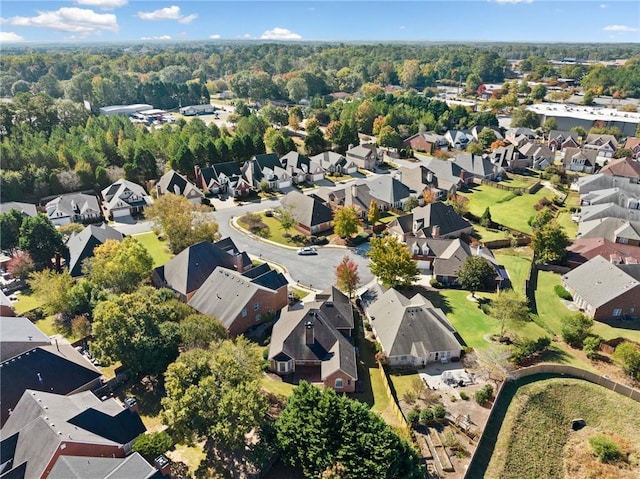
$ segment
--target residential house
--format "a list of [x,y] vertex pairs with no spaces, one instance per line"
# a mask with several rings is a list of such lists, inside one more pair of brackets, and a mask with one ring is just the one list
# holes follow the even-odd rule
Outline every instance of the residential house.
[[[122,458],[131,452],[131,448],[136,438],[147,430],[137,412],[128,407],[124,407],[114,398],[102,401],[89,391],[67,396],[38,390],[26,389],[0,432],[2,444],[3,477],[38,478],[47,478],[58,462],[70,457],[93,457]],[[82,477],[112,477],[103,475],[90,476],[89,472],[93,467],[88,467],[82,471]],[[59,465],[56,474],[60,474],[63,465]],[[115,474],[113,477],[136,477]],[[66,475],[65,479],[75,477]]]
[[279,159],[282,165],[289,173],[294,184],[297,184],[305,182],[312,183],[324,179],[325,172],[320,163],[313,160],[306,156],[295,151],[291,151]]
[[429,171],[436,177],[437,188],[442,191],[445,191],[449,196],[464,188],[473,181],[473,177],[457,164],[452,161],[433,158],[428,158],[420,164],[427,169],[427,181]]
[[617,139],[613,135],[603,134],[588,134],[583,144],[583,149],[596,151],[598,157],[608,158],[612,158],[618,147]]
[[473,228],[471,224],[461,216],[456,213],[451,206],[441,202],[436,202],[414,208],[411,213],[399,217],[389,223],[388,229],[389,233],[395,236],[402,242],[406,242],[407,238],[413,236],[420,237],[443,238],[452,238],[459,237],[463,234],[470,234]]
[[357,172],[358,167],[356,163],[351,160],[349,160],[342,154],[331,151],[327,151],[311,157],[312,162],[318,163],[325,172],[332,175],[350,175]]
[[427,131],[429,132],[417,133],[409,137],[402,142],[404,146],[413,150],[414,151],[423,152],[431,154],[438,150],[448,150],[449,142],[446,137],[433,131]]
[[13,308],[13,305],[11,301],[0,288],[0,317],[11,317],[15,316],[15,312]]
[[320,187],[313,193],[309,195],[318,199],[330,207],[332,211],[341,206],[344,206],[345,198],[345,194],[346,189],[339,189],[335,190],[327,187]]
[[640,264],[614,264],[601,256],[597,256],[562,276],[562,284],[573,297],[573,302],[587,315],[596,320],[603,320],[629,318],[636,318],[640,316]]
[[580,212],[573,216],[577,217],[580,222],[585,221],[590,221],[609,217],[618,218],[630,221],[640,221],[640,210],[636,209],[630,209],[611,202],[602,204],[583,206],[580,211]]
[[99,203],[95,195],[80,193],[69,193],[58,197],[47,202],[45,206],[47,216],[50,222],[55,226],[61,226],[73,222],[84,223],[98,221],[102,216]]
[[629,221],[625,219],[610,217],[603,218],[580,222],[578,228],[577,239],[598,238],[602,238],[615,243],[626,245],[640,246],[640,221]]
[[593,173],[597,165],[596,161],[597,155],[597,151],[592,149],[591,150],[585,149],[567,147],[564,151],[563,162],[566,169],[572,171],[576,172]]
[[546,145],[527,141],[519,147],[519,151],[526,159],[523,164],[528,163],[528,166],[538,170],[543,170],[554,163],[555,159],[555,154]]
[[93,256],[94,249],[98,246],[103,244],[108,240],[114,240],[120,242],[124,239],[124,235],[106,224],[98,225],[89,225],[80,232],[72,234],[66,243],[68,251],[67,253],[66,262],[69,272],[72,277],[78,277],[83,275],[82,267],[84,260]]
[[240,197],[248,195],[254,189],[250,181],[246,179],[239,163],[235,162],[217,163],[209,167],[203,167],[195,166],[195,172],[196,182],[206,193],[217,194],[227,194],[233,197]]
[[280,191],[292,185],[292,176],[284,167],[276,153],[269,153],[267,154],[260,154],[255,156],[244,164],[242,168],[243,174],[255,189],[260,189],[260,186],[263,181],[267,182],[270,189]]
[[127,217],[133,215],[141,214],[145,207],[153,203],[152,199],[146,192],[142,186],[125,179],[121,179],[101,191],[104,202],[104,207],[107,215],[113,219]]
[[0,214],[7,213],[14,209],[20,212],[25,216],[33,217],[36,216],[37,212],[36,206],[34,204],[19,202],[5,202],[0,204]]
[[597,190],[601,190],[611,188],[618,188],[636,194],[640,194],[640,186],[632,178],[620,176],[614,176],[600,173],[595,175],[586,176],[579,178],[577,184],[580,195]]
[[155,268],[152,274],[152,281],[156,287],[165,287],[177,292],[183,301],[188,301],[217,267],[221,267],[234,270],[242,273],[252,267],[252,262],[246,252],[241,252],[230,238],[225,238],[215,243],[205,241],[188,247],[162,266]]
[[471,153],[459,153],[452,162],[466,172],[465,179],[467,182],[471,179],[481,180],[484,179],[494,181],[499,175],[498,169],[496,167],[490,160],[482,156]]
[[379,155],[376,146],[372,144],[356,145],[346,151],[346,159],[356,164],[359,168],[374,171],[379,161]]
[[287,281],[281,273],[270,270],[256,276],[250,270],[244,274],[221,267],[214,270],[187,303],[199,312],[218,318],[232,337],[242,334],[252,327],[269,318],[288,304]]
[[594,190],[580,195],[580,201],[582,206],[597,205],[611,203],[616,204],[624,208],[633,209],[640,209],[640,188],[631,191],[616,187],[598,190]]
[[313,382],[322,382],[324,386],[332,388],[339,392],[354,392],[358,377],[355,347],[349,339],[354,325],[353,311],[349,298],[333,287],[329,293],[315,296],[316,301],[299,304],[282,311],[280,318],[273,326],[268,358],[271,370],[280,375],[289,377],[295,382],[301,378]]
[[629,149],[632,153],[632,157],[635,159],[639,159],[640,157],[640,138],[634,137],[628,137],[625,142],[624,147],[625,149]]
[[191,203],[200,204],[204,196],[200,190],[184,176],[173,170],[168,170],[159,180],[155,187],[156,192],[158,196],[169,194],[173,194],[186,197]]
[[2,317],[0,321],[0,363],[2,379],[2,386],[0,390],[0,425],[4,425],[26,389],[67,395],[98,388],[101,384],[101,374],[89,360],[78,352],[69,343],[49,339],[28,318]]
[[608,259],[610,262],[620,264],[631,264],[640,263],[640,246],[629,244],[623,244],[611,241],[601,237],[596,238],[580,238],[572,241],[571,245],[567,249],[568,254],[566,260],[567,263],[572,269],[598,256]]
[[507,130],[505,136],[505,140],[514,145],[518,147],[528,141],[535,140],[538,136],[536,132],[528,128],[522,127],[516,128],[511,128]]
[[420,197],[428,190],[432,192],[435,198],[439,200],[445,200],[457,191],[457,186],[445,181],[440,182],[437,176],[424,165],[420,165],[416,167],[410,167],[402,166],[396,171],[401,175],[402,181],[409,189],[411,194]]
[[487,157],[496,168],[499,173],[507,171],[511,172],[521,170],[531,166],[532,164],[531,160],[512,144],[507,145],[509,146],[499,147],[493,150]]
[[280,200],[283,207],[290,208],[297,222],[297,228],[307,234],[316,235],[327,231],[332,228],[333,216],[332,209],[316,197],[310,195],[308,196],[296,191],[291,191]]
[[429,363],[455,361],[459,360],[462,350],[462,345],[456,330],[450,323],[441,309],[435,308],[433,304],[423,296],[418,294],[409,299],[394,289],[389,289],[367,306],[366,313],[383,353],[388,359],[390,366],[400,366],[423,367]]
[[111,479],[121,478],[132,479],[161,479],[164,475],[160,470],[150,465],[138,452],[134,453],[124,458],[112,457],[93,457],[62,455],[58,457],[51,471],[47,476],[47,479],[84,479],[88,477],[92,478]]
[[629,178],[633,183],[640,183],[640,161],[632,158],[621,158],[619,159],[611,159],[604,167],[599,170],[599,173],[614,176]]
[[394,175],[381,175],[368,182],[370,196],[375,199],[379,207],[384,210],[394,209],[398,210],[402,210],[405,202],[411,195],[411,189],[403,183],[403,173],[399,171]]
[[478,139],[480,132],[487,128],[492,130],[495,134],[497,140],[504,140],[504,137],[502,133],[498,127],[482,126],[474,126],[471,130],[470,132],[472,136],[475,141],[478,141]]
[[444,136],[451,148],[458,149],[466,149],[469,143],[477,140],[470,131],[466,130],[457,130],[453,129],[447,131]]
[[468,257],[482,257],[495,271],[495,287],[500,288],[506,276],[504,269],[499,266],[491,250],[482,246],[472,247],[467,243],[458,238],[452,239],[407,237],[406,245],[421,270],[428,272],[438,281],[446,285],[458,285],[458,273]]
[[559,151],[563,151],[567,148],[579,148],[579,140],[577,132],[554,130],[550,130],[547,145],[551,150],[552,152]]

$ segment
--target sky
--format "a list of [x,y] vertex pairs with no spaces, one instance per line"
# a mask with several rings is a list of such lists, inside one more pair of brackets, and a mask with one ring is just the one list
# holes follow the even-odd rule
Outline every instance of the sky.
[[238,0],[232,1],[204,0],[168,1],[146,0],[46,0],[42,1],[0,0],[0,43],[98,42],[147,41],[161,42],[217,40],[338,41],[398,41],[595,42],[640,42],[640,0],[561,1],[549,0],[421,0],[407,1],[385,0],[328,1],[320,0]]

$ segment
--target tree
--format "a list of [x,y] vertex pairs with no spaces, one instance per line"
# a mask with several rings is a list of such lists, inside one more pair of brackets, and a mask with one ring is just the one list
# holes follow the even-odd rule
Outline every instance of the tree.
[[499,292],[495,299],[492,300],[489,308],[490,314],[500,322],[500,336],[504,338],[507,327],[515,329],[521,327],[526,322],[530,320],[530,311],[526,299],[522,297],[514,291],[510,290],[504,290]]
[[[12,257],[10,261],[7,264],[7,271],[14,277],[22,280],[26,280],[31,273],[35,270],[35,264],[31,257],[28,253],[22,252]],[[4,234],[4,231],[1,232]]]
[[558,263],[564,260],[567,252],[566,249],[569,244],[569,240],[564,228],[554,221],[551,221],[539,229],[534,231],[532,237],[532,245],[537,262],[542,263]]
[[286,86],[290,100],[296,103],[308,96],[308,89],[306,81],[301,77],[295,77],[288,81]]
[[206,349],[213,343],[226,339],[228,335],[225,326],[218,320],[210,316],[203,314],[191,314],[180,322],[179,329],[182,347],[186,350],[195,348]]
[[327,145],[322,131],[320,130],[318,122],[315,118],[310,118],[307,122],[307,133],[304,142],[305,151],[306,151],[308,155],[316,155],[326,150]]
[[488,149],[492,143],[496,141],[497,137],[495,131],[490,128],[484,128],[478,135],[478,142],[482,147],[484,149]]
[[512,113],[511,126],[512,128],[520,127],[524,127],[532,129],[537,129],[540,125],[540,120],[538,116],[534,111],[523,108],[518,108]]
[[38,272],[32,273],[29,278],[28,283],[33,295],[38,298],[43,304],[42,308],[47,315],[52,315],[60,313],[73,313],[70,309],[70,300],[71,290],[74,284],[74,280],[66,270],[58,274],[50,269]]
[[426,204],[430,204],[434,203],[438,200],[437,199],[435,191],[431,188],[427,188],[423,191],[422,195]]
[[150,275],[153,265],[153,259],[145,247],[132,236],[128,236],[121,242],[114,240],[108,240],[103,244],[95,248],[92,257],[86,259],[83,265],[83,271],[94,285],[101,289],[105,289],[117,294],[132,292]]
[[73,318],[71,322],[71,329],[72,333],[75,338],[85,338],[91,334],[91,324],[88,318],[84,315],[78,315]]
[[333,228],[335,233],[342,238],[346,238],[356,234],[358,230],[359,218],[357,213],[354,207],[340,207],[334,212],[333,223],[334,223]]
[[636,379],[640,379],[640,351],[634,343],[628,341],[624,341],[616,347],[613,356],[620,364],[625,372],[630,376]]
[[492,384],[486,384],[474,394],[474,398],[479,405],[483,405],[493,397],[493,392],[494,392]]
[[360,277],[358,271],[358,266],[348,255],[344,255],[341,262],[337,266],[335,271],[336,279],[336,284],[338,288],[348,293],[350,299],[360,281]]
[[479,221],[480,225],[486,228],[490,227],[492,224],[492,218],[490,210],[489,206],[488,208],[487,206],[481,217]]
[[140,454],[149,460],[153,460],[160,455],[165,453],[173,447],[173,441],[170,435],[165,431],[160,431],[156,432],[152,432],[140,435],[134,443],[131,450]]
[[633,153],[631,149],[627,148],[621,148],[614,153],[614,158],[618,159],[622,158],[633,157]]
[[593,319],[583,314],[577,313],[579,314],[569,315],[562,318],[562,322],[561,333],[563,340],[573,348],[582,348],[585,339],[591,334],[591,330],[594,324]]
[[24,219],[20,228],[20,234],[19,245],[20,249],[30,254],[31,257],[37,266],[43,266],[47,267],[51,266],[51,259],[57,255],[64,255],[66,248],[59,233],[44,214],[40,213],[33,217],[28,217]]
[[378,136],[378,141],[379,145],[391,148],[400,148],[402,145],[402,140],[399,134],[393,127],[389,125],[384,125],[380,130]]
[[149,287],[143,287],[132,293],[112,296],[108,300],[98,303],[94,310],[92,353],[106,365],[120,360],[134,375],[142,374],[154,376],[164,372],[168,364],[175,360],[178,354],[178,345],[180,340],[178,328],[178,321],[187,315],[184,313],[190,309],[176,299],[166,290],[159,290]]
[[468,209],[468,200],[465,196],[458,194],[454,194],[449,197],[449,203],[457,214],[462,216],[467,213]]
[[547,117],[542,125],[542,129],[545,135],[549,135],[550,131],[558,129],[557,124],[557,120],[553,117]]
[[529,218],[528,223],[532,228],[534,230],[540,229],[553,220],[554,216],[552,211],[548,208],[544,208],[535,215]]
[[371,199],[367,215],[367,219],[369,223],[369,224],[374,225],[379,221],[380,217],[380,212],[378,208],[377,202],[375,199]]
[[468,256],[465,260],[462,266],[458,272],[458,281],[464,289],[470,290],[473,296],[476,291],[488,291],[495,288],[495,279],[497,274],[495,270],[484,258],[477,256]]
[[417,279],[419,275],[417,264],[413,259],[410,251],[393,236],[388,236],[380,238],[372,238],[370,242],[370,249],[368,253],[370,260],[370,266],[371,272],[381,280],[386,285],[390,287],[403,286],[408,286],[414,283]]
[[362,403],[337,394],[330,388],[319,389],[303,381],[287,400],[287,405],[275,424],[278,448],[284,462],[301,467],[307,477],[317,477],[339,461],[345,470],[344,475],[350,479],[367,479],[371,478],[390,479],[395,478],[416,479],[425,475],[420,465],[417,454],[406,441],[398,436],[382,419]]
[[163,195],[156,199],[153,205],[148,206],[145,210],[145,217],[155,223],[157,233],[163,232],[169,244],[169,249],[175,255],[187,247],[202,241],[215,241],[218,236],[218,225],[205,214],[209,209],[203,205],[196,205],[183,196],[179,195]]
[[588,90],[584,94],[582,102],[581,101],[582,105],[591,106],[594,102],[594,95],[592,91]]
[[278,208],[277,213],[277,218],[280,223],[281,227],[284,231],[288,237],[288,232],[298,224],[297,220],[294,213],[294,208],[291,204]]
[[0,249],[13,253],[18,248],[20,236],[20,228],[25,217],[22,212],[16,209],[11,209],[10,211],[0,214]]
[[531,90],[531,98],[536,101],[541,101],[545,98],[547,93],[547,89],[545,85],[540,83],[540,84],[535,85]]
[[412,211],[413,209],[419,205],[419,203],[418,199],[414,196],[409,196],[405,202],[403,206],[403,211],[408,213]]
[[218,447],[228,450],[245,449],[245,436],[263,423],[267,407],[266,399],[260,389],[261,367],[261,356],[259,347],[241,336],[234,341],[226,340],[207,350],[195,349],[182,353],[175,362],[169,366],[165,375],[165,387],[167,394],[162,400],[163,410],[161,414],[162,421],[169,426],[175,439],[181,441],[208,438]]

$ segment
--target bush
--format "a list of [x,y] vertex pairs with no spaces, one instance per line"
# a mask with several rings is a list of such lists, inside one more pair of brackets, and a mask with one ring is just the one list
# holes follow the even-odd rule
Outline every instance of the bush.
[[490,315],[490,312],[491,308],[489,304],[485,303],[481,303],[478,305],[484,314],[489,315]]
[[132,450],[134,452],[138,452],[146,458],[153,459],[162,454],[166,453],[173,445],[173,441],[167,432],[163,431],[159,432],[155,432],[139,436],[133,445]]
[[408,391],[405,391],[402,397],[402,398],[405,402],[409,404],[413,404],[416,402],[418,395],[415,391],[410,390],[406,390]]
[[562,318],[561,336],[566,343],[575,348],[581,348],[585,339],[589,336],[594,323],[592,319],[582,314],[579,313]]
[[411,410],[407,415],[407,421],[414,427],[418,425],[420,421],[420,416],[421,414],[419,408],[416,407]]
[[557,296],[564,300],[571,301],[573,300],[572,296],[562,285],[558,284],[554,286],[554,290]]
[[589,443],[593,451],[601,462],[612,462],[621,458],[622,452],[618,444],[609,437],[603,434],[600,434],[589,438]]
[[446,415],[446,411],[445,407],[441,404],[438,404],[433,407],[433,413],[435,418],[438,419],[444,419]]
[[474,394],[474,399],[479,405],[483,405],[491,399],[493,395],[494,390],[492,384],[487,384],[484,386]]
[[421,411],[420,415],[420,419],[419,417],[420,424],[425,425],[430,423],[435,419],[434,414],[431,408],[425,408]]
[[544,351],[548,348],[551,342],[550,338],[545,336],[546,337],[541,337],[536,340],[528,340],[515,344],[512,350],[512,354],[510,361],[517,365],[520,365],[529,360],[535,355]]
[[444,288],[444,285],[442,283],[435,279],[431,279],[430,282],[430,286],[434,287],[435,288],[440,289]]
[[591,335],[584,339],[583,344],[583,351],[587,357],[587,358],[591,360],[599,358],[599,353],[598,353],[600,345],[602,341],[602,337]]
[[467,393],[463,391],[461,391],[460,394],[459,393],[461,399],[466,401],[467,399],[468,401],[469,397]]

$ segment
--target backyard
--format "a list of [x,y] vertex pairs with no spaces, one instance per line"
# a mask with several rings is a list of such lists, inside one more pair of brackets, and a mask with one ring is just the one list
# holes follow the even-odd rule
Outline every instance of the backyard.
[[154,268],[162,265],[169,261],[173,256],[169,251],[165,242],[160,240],[154,232],[148,232],[134,235],[135,239],[141,243],[147,250],[153,259],[153,266]]

